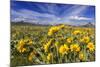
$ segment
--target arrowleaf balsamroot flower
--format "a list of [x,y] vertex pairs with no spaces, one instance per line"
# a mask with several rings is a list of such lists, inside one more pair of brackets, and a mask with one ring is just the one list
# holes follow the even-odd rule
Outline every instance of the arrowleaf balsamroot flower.
[[70,45],[70,50],[72,51],[79,52],[80,50],[80,46],[77,44],[74,44]]
[[69,37],[71,38],[67,38],[66,40],[69,44],[70,43],[73,41],[73,38]]
[[21,53],[25,52],[26,50],[26,48],[24,48],[25,43],[23,39],[22,39],[18,42],[17,46],[17,50]]
[[59,49],[59,53],[62,54],[64,54],[68,52],[69,50],[68,46],[65,44],[63,45],[61,45]]
[[65,27],[65,25],[61,24],[63,25],[55,26],[51,27],[48,32],[49,37],[50,36],[57,32],[61,29]]
[[48,32],[49,37],[50,36],[59,31],[60,28],[56,26],[52,27],[51,27]]
[[87,46],[87,47],[89,50],[90,51],[94,51],[95,48],[93,43],[91,42],[89,42]]
[[31,63],[32,61],[32,60],[36,53],[34,52],[36,51],[33,51],[29,54],[28,59]]
[[79,58],[80,60],[84,60],[84,55],[81,51],[79,54]]
[[26,48],[20,47],[18,51],[21,53],[25,52],[26,50]]
[[81,39],[81,43],[82,42],[88,43],[90,40],[91,39],[87,36],[85,36]]
[[21,39],[18,43],[18,45],[23,45],[21,46],[25,45],[24,39]]
[[53,55],[52,53],[48,53],[47,58],[48,62],[49,61],[52,59]]
[[59,28],[64,28],[65,26],[66,25],[63,24],[59,25]]
[[51,40],[47,42],[44,46],[45,53],[46,52],[48,52],[49,47],[51,44],[53,39],[49,39]]
[[49,45],[44,45],[44,51],[47,52],[48,52]]
[[81,34],[81,31],[80,30],[76,30],[72,33],[75,35]]

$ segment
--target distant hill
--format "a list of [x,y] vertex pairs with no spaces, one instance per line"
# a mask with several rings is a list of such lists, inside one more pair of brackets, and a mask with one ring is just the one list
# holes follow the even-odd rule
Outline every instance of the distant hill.
[[93,25],[93,24],[89,22],[90,23],[88,23],[84,25],[79,25],[82,27],[95,27],[95,25]]
[[[12,25],[31,25],[40,26],[38,25],[43,26],[50,26],[48,23],[47,25],[41,24],[32,23],[21,21],[19,22],[11,22]],[[75,26],[75,25],[64,24],[67,26],[80,27],[94,27],[96,26],[91,23],[87,23],[87,24]],[[56,24],[59,25],[61,24]],[[52,26],[52,25],[51,24],[51,26]]]
[[[41,26],[48,26],[48,25],[40,24],[32,23],[21,21],[19,22],[11,22],[12,25],[30,25]],[[50,26],[51,25],[49,25],[49,26]]]

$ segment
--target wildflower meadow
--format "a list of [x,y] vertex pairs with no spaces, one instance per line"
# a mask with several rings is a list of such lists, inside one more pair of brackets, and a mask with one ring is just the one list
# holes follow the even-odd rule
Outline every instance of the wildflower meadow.
[[94,28],[84,27],[77,27],[69,26],[62,24],[58,25],[52,26],[42,26],[24,25],[12,25],[11,28],[12,29],[11,32],[11,64],[12,66],[27,65],[47,64],[51,64],[68,63],[81,62],[85,62],[94,61],[95,59],[95,30]]

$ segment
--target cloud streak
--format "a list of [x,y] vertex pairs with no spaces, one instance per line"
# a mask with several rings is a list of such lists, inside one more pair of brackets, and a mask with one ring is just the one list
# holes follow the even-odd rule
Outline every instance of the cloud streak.
[[[29,10],[23,9],[18,11],[12,10],[11,13],[12,17],[11,15],[13,21],[23,21],[21,20],[29,22],[38,21],[33,23],[37,23],[38,22],[39,24],[39,21],[42,25],[42,23],[49,24],[53,24],[49,22],[53,21],[51,22],[56,22],[56,20],[60,20],[58,19],[60,18],[52,14],[45,13],[41,13]],[[15,16],[15,17],[14,18],[14,16]]]
[[77,16],[70,16],[69,19],[74,20],[92,20],[92,18],[85,17]]

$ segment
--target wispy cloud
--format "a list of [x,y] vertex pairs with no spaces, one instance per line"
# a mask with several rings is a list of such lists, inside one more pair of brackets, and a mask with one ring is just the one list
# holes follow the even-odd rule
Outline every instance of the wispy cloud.
[[[42,24],[42,23],[45,23],[45,24],[52,24],[53,22],[55,22],[60,19],[60,18],[52,14],[48,14],[48,13],[39,13],[39,12],[36,12],[31,10],[27,10],[27,9],[22,9],[23,10],[15,11],[15,10],[13,10],[11,11],[12,19],[13,21],[22,21],[23,20],[23,21],[27,21],[27,22],[34,22],[34,23],[37,23],[38,22],[38,23],[41,23]],[[37,21],[37,22],[36,22]]]
[[92,20],[92,18],[85,17],[79,16],[70,16],[69,19],[74,20]]

